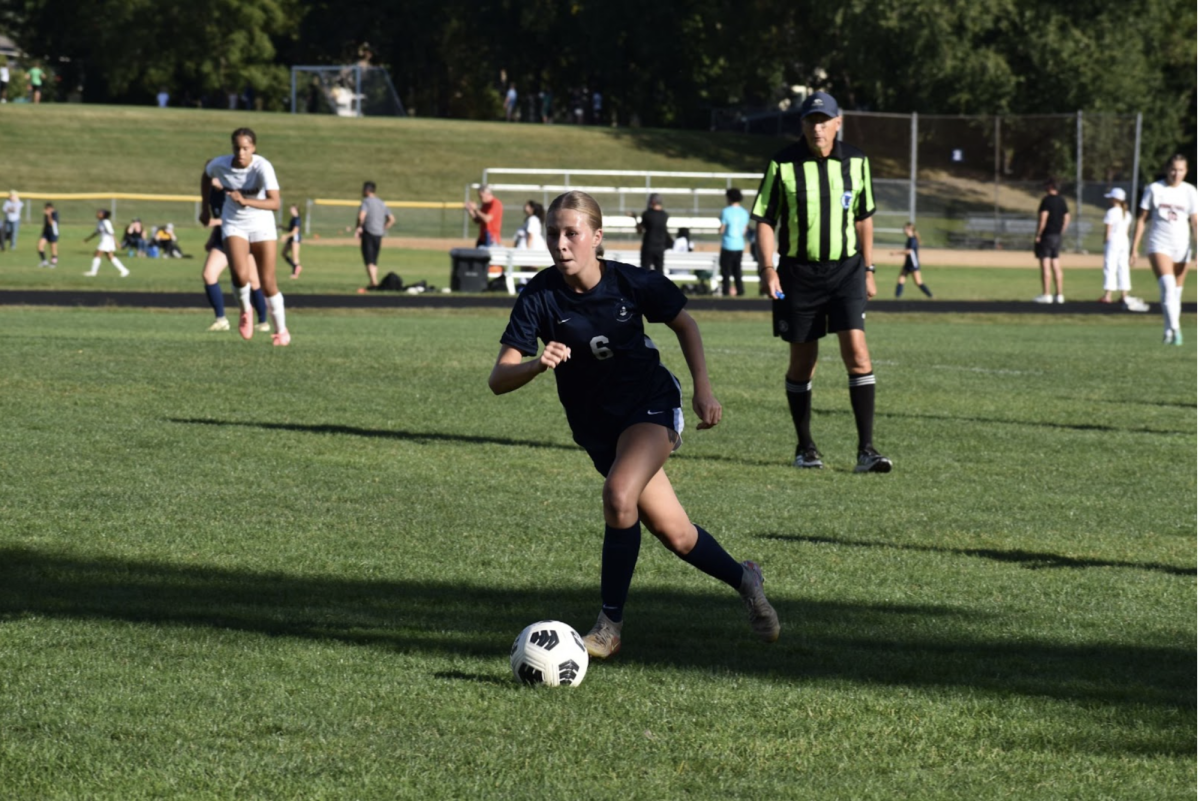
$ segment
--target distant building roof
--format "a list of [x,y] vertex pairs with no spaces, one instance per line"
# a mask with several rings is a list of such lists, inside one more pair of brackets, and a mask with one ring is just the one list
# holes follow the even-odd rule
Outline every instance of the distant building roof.
[[23,54],[13,41],[5,35],[0,34],[0,54],[6,55],[12,57],[19,57]]

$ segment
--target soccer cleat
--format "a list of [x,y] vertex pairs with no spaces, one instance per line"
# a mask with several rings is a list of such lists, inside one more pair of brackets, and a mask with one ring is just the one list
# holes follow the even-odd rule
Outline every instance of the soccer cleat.
[[860,473],[870,472],[885,473],[890,472],[893,466],[891,461],[877,452],[872,446],[868,446],[859,452],[857,463],[853,472]]
[[814,444],[810,444],[807,446],[797,446],[793,466],[797,468],[808,468],[819,469],[823,468],[823,463],[821,455]]
[[1172,344],[1176,346],[1183,346],[1183,338],[1181,330],[1176,330],[1174,333]]
[[1163,345],[1170,345],[1174,344],[1174,331],[1171,329],[1165,329],[1163,337]]
[[268,322],[261,322],[255,325],[255,331],[260,332],[268,332],[272,329]]
[[1143,299],[1132,296],[1126,296],[1123,300],[1126,310],[1133,312],[1148,312],[1150,307]]
[[773,643],[778,640],[781,628],[776,612],[766,598],[763,588],[764,581],[762,571],[759,565],[752,561],[743,561],[744,572],[740,592],[747,610],[751,628],[760,639],[767,643]]
[[244,340],[249,340],[253,337],[254,330],[252,314],[248,311],[242,311],[239,317],[238,331]]
[[593,628],[583,637],[584,645],[590,657],[603,660],[615,655],[621,649],[621,630],[624,622],[613,622],[602,610]]
[[282,347],[289,345],[291,340],[289,332],[285,329],[274,334],[272,339],[273,341],[273,345]]
[[45,260],[42,260],[39,265],[39,267],[44,268],[48,267],[49,266],[49,262]]
[[89,271],[90,272],[85,272],[83,275],[87,277],[93,277],[97,276],[97,272],[93,272]]
[[229,331],[231,327],[227,317],[218,317],[207,329],[209,332],[216,332]]
[[1033,300],[1034,303],[1045,304],[1050,304],[1054,302],[1054,297],[1048,294],[1044,294],[1036,297]]
[[1065,303],[1065,297],[1061,294],[1055,295],[1054,302],[1057,304],[1061,304]]

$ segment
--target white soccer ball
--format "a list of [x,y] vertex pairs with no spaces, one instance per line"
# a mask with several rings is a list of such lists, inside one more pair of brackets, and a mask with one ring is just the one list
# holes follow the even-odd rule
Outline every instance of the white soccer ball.
[[577,686],[583,681],[589,664],[588,653],[578,632],[566,623],[546,620],[534,623],[528,626],[517,636],[511,648],[510,663],[515,678],[525,684],[555,686]]

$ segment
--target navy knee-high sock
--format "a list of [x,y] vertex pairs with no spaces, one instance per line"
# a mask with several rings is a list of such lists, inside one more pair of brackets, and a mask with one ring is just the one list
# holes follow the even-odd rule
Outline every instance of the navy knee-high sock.
[[251,289],[251,301],[256,311],[259,323],[263,323],[267,322],[267,305],[263,289]]
[[621,529],[606,525],[602,551],[601,590],[602,610],[607,617],[614,622],[621,622],[623,618],[623,610],[640,550],[641,536],[641,526],[640,521],[628,528]]
[[699,525],[695,526],[698,535],[696,544],[689,553],[680,556],[685,562],[736,589],[740,588],[744,571],[743,566],[731,557],[717,541]]
[[209,284],[205,283],[205,289],[207,298],[214,311],[216,317],[220,318],[225,316],[225,306],[223,293],[220,284]]

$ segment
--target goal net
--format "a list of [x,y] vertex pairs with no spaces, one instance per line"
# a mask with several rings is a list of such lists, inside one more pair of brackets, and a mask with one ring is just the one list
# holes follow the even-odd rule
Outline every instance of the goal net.
[[372,66],[342,65],[338,66],[293,66],[291,70],[291,107],[293,113],[333,114],[345,117],[378,116],[406,116],[405,109],[396,91],[386,68]]

